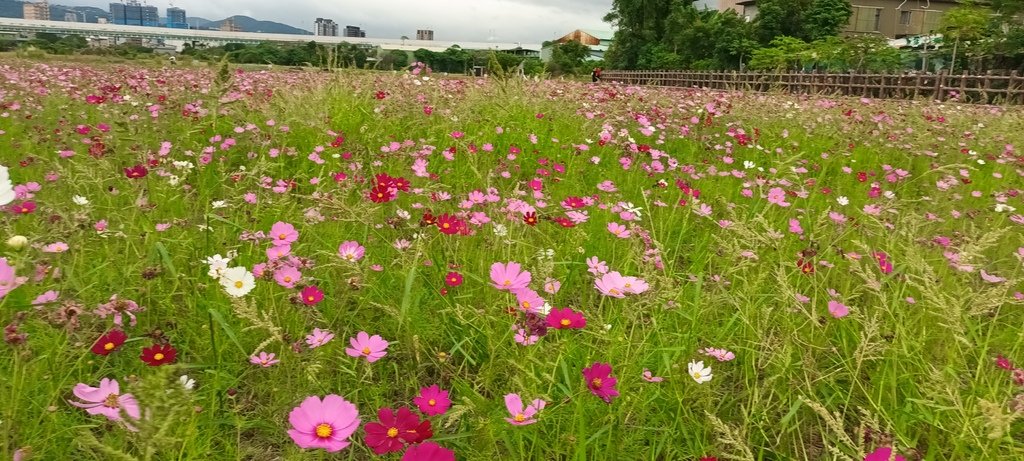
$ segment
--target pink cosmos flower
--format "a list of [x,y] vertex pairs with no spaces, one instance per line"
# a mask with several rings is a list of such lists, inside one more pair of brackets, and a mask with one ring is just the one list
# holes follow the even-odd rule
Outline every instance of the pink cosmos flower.
[[800,221],[796,219],[789,219],[789,231],[798,235],[802,235],[804,231],[801,226]]
[[618,272],[614,272],[607,273],[595,280],[595,287],[599,290],[601,294],[618,298],[625,298],[625,289],[626,279]]
[[266,249],[266,253],[269,260],[276,260],[289,255],[290,254],[291,246],[287,244],[280,245],[274,245]]
[[121,410],[130,418],[136,420],[140,418],[140,409],[138,403],[132,394],[120,394],[119,383],[115,380],[103,378],[98,387],[92,387],[80,382],[73,389],[73,393],[80,401],[68,401],[74,406],[85,409],[90,415],[102,415],[113,421],[122,421]]
[[612,368],[609,364],[596,362],[589,367],[582,370],[582,373],[585,379],[587,386],[591,393],[605,401],[607,403],[611,403],[612,399],[618,396],[619,392],[615,388],[617,383],[617,379],[611,376]]
[[616,222],[609,222],[607,226],[608,231],[614,235],[620,238],[626,238],[630,237],[631,233],[626,227],[626,226]]
[[532,424],[536,422],[535,416],[546,406],[546,402],[541,399],[535,399],[528,405],[524,406],[521,397],[515,393],[511,393],[504,396],[506,407],[511,417],[504,420],[514,425],[521,426]]
[[1007,279],[998,276],[993,274],[990,274],[983,270],[981,270],[980,273],[981,278],[986,282],[994,284],[1005,282]]
[[278,269],[274,272],[274,280],[281,286],[287,288],[293,288],[301,278],[301,272],[297,269],[291,266],[285,266]]
[[523,346],[527,346],[535,344],[539,340],[539,336],[534,334],[528,334],[525,329],[520,328],[514,336],[515,342]]
[[849,307],[839,302],[831,299],[828,303],[828,309],[831,315],[835,318],[841,318],[847,316],[849,313]]
[[250,356],[250,363],[261,366],[262,368],[267,368],[276,364],[279,363],[279,360],[275,359],[275,353],[267,353],[264,351],[262,351],[257,355]]
[[583,314],[572,310],[571,308],[553,308],[546,318],[546,323],[549,328],[558,329],[581,329],[586,327],[586,320]]
[[543,288],[546,293],[552,294],[556,294],[560,289],[561,285],[560,281],[551,278],[547,278],[544,283]]
[[364,357],[371,363],[376,361],[383,357],[387,354],[386,349],[390,343],[378,335],[371,336],[367,333],[361,330],[356,337],[350,339],[351,348],[346,348],[346,354],[352,357]]
[[514,262],[509,262],[504,264],[496,262],[490,267],[490,276],[494,287],[500,290],[508,290],[513,291],[527,287],[531,280],[531,272],[522,270],[520,263]]
[[340,396],[332,394],[324,397],[322,401],[318,396],[309,396],[297,407],[292,410],[289,415],[289,422],[291,426],[287,433],[300,448],[322,448],[329,452],[337,452],[347,447],[351,443],[348,439],[356,430],[360,423],[357,409],[354,404],[345,400]]
[[787,207],[792,204],[786,202],[786,195],[785,191],[781,188],[776,187],[769,190],[767,198],[770,203],[778,205],[782,207]]
[[442,447],[436,443],[431,441],[426,441],[421,443],[410,445],[402,456],[401,461],[457,461],[453,451]]
[[644,280],[630,276],[625,276],[623,279],[623,283],[622,288],[625,293],[634,294],[640,294],[645,292],[649,289],[649,285]]
[[542,309],[546,301],[534,290],[527,288],[522,288],[511,291],[517,298],[518,307],[525,312],[531,312],[536,313],[542,310]]
[[279,245],[289,245],[298,239],[298,234],[293,225],[283,222],[276,222],[271,229],[269,235],[272,239],[272,244],[276,246]]
[[709,347],[701,350],[704,354],[715,358],[721,362],[730,361],[735,358],[735,354],[732,352],[725,349],[718,349]]
[[69,248],[69,244],[62,242],[56,242],[51,244],[46,245],[41,249],[45,253],[61,253],[66,252]]
[[645,368],[643,372],[642,379],[648,382],[654,383],[658,382],[662,382],[665,378],[654,376],[651,371]]
[[356,262],[362,259],[365,254],[365,248],[355,241],[344,241],[339,247],[338,253],[341,258],[349,262]]
[[0,299],[1,299],[16,288],[25,282],[28,279],[24,277],[17,277],[13,266],[9,265],[6,258],[0,258]]
[[332,340],[334,336],[334,334],[326,330],[322,330],[316,327],[311,334],[306,336],[305,340],[311,350],[321,346],[322,346]]
[[413,401],[417,406],[420,412],[428,416],[435,416],[445,413],[450,407],[452,403],[449,397],[449,392],[441,389],[436,385],[432,385],[428,387],[421,388],[419,396],[415,397]]
[[[39,306],[47,304],[56,301],[59,297],[59,291],[50,290],[38,296],[30,303],[34,306]],[[2,281],[3,275],[0,275],[0,292],[1,294],[4,284]],[[2,272],[2,263],[0,263],[0,272]],[[0,294],[0,299],[4,296]]]
[[302,303],[308,306],[312,306],[317,304],[324,299],[324,294],[318,287],[314,286],[307,286],[301,290],[300,295]]
[[600,261],[596,255],[587,259],[586,263],[588,266],[588,271],[595,276],[597,276],[608,272],[608,266],[604,261]]
[[867,455],[864,459],[864,461],[907,461],[903,456],[897,455],[893,458],[893,452],[892,448],[888,447],[883,447],[877,449],[873,452]]
[[137,320],[134,313],[145,310],[135,302],[127,299],[120,299],[116,294],[111,296],[110,301],[104,304],[99,305],[94,313],[101,318],[105,318],[109,315],[113,314],[113,323],[119,326],[123,325],[123,316],[128,315],[130,326],[135,326]]

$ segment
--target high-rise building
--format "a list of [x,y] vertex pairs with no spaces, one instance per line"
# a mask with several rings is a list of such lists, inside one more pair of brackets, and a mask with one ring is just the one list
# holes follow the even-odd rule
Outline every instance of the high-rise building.
[[240,26],[236,24],[233,18],[228,18],[223,21],[219,27],[220,31],[233,32],[241,32],[242,30]]
[[186,12],[184,9],[176,7],[171,7],[166,10],[167,15],[166,26],[169,28],[189,29],[186,18]]
[[49,6],[47,1],[45,0],[35,3],[23,3],[23,17],[27,20],[50,20]]
[[430,41],[434,40],[434,31],[426,29],[421,29],[416,31],[416,40],[426,40]]
[[338,24],[331,19],[323,18],[315,18],[315,35],[320,36],[338,36]]
[[359,27],[355,26],[347,25],[344,30],[344,37],[351,37],[353,38],[366,37],[366,32]]
[[64,17],[64,21],[67,22],[79,22],[79,15],[76,13],[72,11],[66,11]]
[[125,3],[110,3],[110,23],[115,24],[158,27],[160,23],[158,10],[156,6],[151,6],[143,5],[137,0],[129,0]]

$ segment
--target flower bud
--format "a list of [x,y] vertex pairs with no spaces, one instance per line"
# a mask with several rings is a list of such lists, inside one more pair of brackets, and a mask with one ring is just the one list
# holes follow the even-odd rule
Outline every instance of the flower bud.
[[10,238],[6,241],[7,246],[15,250],[20,250],[28,244],[28,240],[25,236],[17,235]]

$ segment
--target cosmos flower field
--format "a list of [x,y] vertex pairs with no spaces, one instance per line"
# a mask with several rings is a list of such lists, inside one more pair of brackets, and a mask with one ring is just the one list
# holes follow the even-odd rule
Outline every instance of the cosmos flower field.
[[397,460],[1005,460],[1024,456],[1024,222],[1024,114],[1020,108],[790,95],[728,93],[555,81],[445,78],[422,67],[394,73],[135,67],[7,61],[0,65],[0,325],[5,325],[0,364],[0,458],[20,460],[296,459]]

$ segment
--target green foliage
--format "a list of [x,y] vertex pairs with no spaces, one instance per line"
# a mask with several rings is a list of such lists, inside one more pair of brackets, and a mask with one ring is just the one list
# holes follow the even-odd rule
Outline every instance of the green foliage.
[[462,49],[458,45],[454,45],[442,52],[436,52],[425,49],[419,49],[413,52],[415,59],[428,65],[436,72],[441,72],[463,74],[469,71],[474,62],[474,55],[468,51]]
[[556,43],[551,45],[551,59],[548,64],[548,68],[551,73],[555,75],[579,75],[587,73],[591,70],[585,65],[587,59],[590,55],[590,49],[588,46],[576,41],[570,41],[565,43]]
[[755,51],[750,64],[750,69],[775,71],[796,70],[815,70],[833,72],[887,72],[899,70],[904,67],[905,57],[901,51],[888,45],[888,41],[884,37],[872,35],[860,35],[848,37],[828,37],[809,44],[791,37],[781,37],[773,40],[770,47],[762,48]]
[[804,29],[807,40],[814,41],[837,35],[847,26],[853,13],[853,9],[849,0],[813,0],[809,8],[804,14]]

